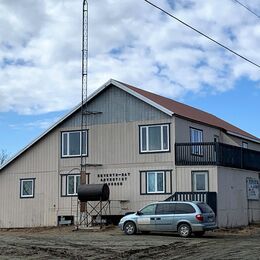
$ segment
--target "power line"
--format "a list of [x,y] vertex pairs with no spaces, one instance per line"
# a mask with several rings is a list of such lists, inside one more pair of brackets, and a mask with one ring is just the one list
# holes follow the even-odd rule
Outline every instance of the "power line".
[[237,0],[232,0],[243,7],[253,14],[258,18],[260,19],[260,16],[245,5],[239,1]]
[[260,68],[260,65],[252,61],[245,57],[234,51],[228,47],[220,43],[209,36],[208,36],[202,32],[193,27],[176,17],[158,6],[147,0],[143,0],[152,6],[156,8],[174,19],[191,29],[208,39],[213,42],[225,49],[237,56],[241,58],[259,68]]

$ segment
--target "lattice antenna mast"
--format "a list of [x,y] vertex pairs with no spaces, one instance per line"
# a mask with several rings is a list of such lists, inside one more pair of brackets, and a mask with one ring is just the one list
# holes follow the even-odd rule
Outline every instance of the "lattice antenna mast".
[[[92,167],[103,166],[100,164],[93,164],[87,163],[87,157],[86,153],[88,152],[86,147],[87,139],[87,132],[86,133],[83,131],[87,131],[88,122],[88,116],[93,115],[100,114],[103,112],[93,111],[88,111],[87,101],[88,93],[88,0],[83,0],[83,11],[82,34],[82,89],[81,112],[81,151],[80,156],[81,154],[80,169],[80,184],[86,184],[86,171],[87,167]],[[78,199],[77,206],[77,221],[76,228],[79,229],[79,226],[89,226],[89,219],[90,215],[87,212],[87,206],[86,202],[80,202]],[[79,204],[80,206],[80,213],[79,210]]]
[[82,33],[82,90],[81,111],[81,173],[86,171],[85,167],[86,163],[85,160],[86,156],[84,156],[84,141],[83,130],[86,130],[87,124],[87,106],[88,84],[88,2],[87,0],[83,0],[83,12]]

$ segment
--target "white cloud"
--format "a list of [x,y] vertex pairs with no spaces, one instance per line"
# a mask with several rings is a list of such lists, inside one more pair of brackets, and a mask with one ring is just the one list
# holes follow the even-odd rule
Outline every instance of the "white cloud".
[[[225,51],[174,20],[164,15],[143,1],[137,0],[89,0],[89,84],[90,92],[97,88],[110,78],[114,78],[159,93],[176,98],[180,98],[190,92],[198,94],[209,92],[222,92],[231,89],[242,76],[258,83],[260,79],[259,69]],[[19,1],[18,0],[0,1],[0,36],[0,111],[15,111],[22,114],[36,114],[67,109],[72,107],[80,101],[81,77],[81,30],[82,0],[46,0],[42,1],[28,0]],[[188,0],[164,1],[154,0],[153,2],[161,6],[170,12],[216,39],[256,62],[260,64],[260,25],[259,20],[242,7],[229,0],[220,1],[216,0]],[[254,5],[253,1],[246,1],[249,6],[260,13],[259,7]]]
[[44,129],[44,130],[48,128],[57,121],[58,121],[59,118],[57,117],[53,117],[55,118],[50,118],[38,120],[33,121],[19,124],[9,124],[9,127],[13,129],[16,129],[21,130],[19,129],[27,130]]

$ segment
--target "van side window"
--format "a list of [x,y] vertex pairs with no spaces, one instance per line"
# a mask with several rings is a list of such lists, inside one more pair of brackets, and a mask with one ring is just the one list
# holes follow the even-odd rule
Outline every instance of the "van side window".
[[175,208],[175,214],[185,214],[194,213],[196,212],[194,208],[190,204],[182,203],[176,203]]
[[151,204],[153,205],[149,205],[142,209],[141,211],[143,215],[154,215],[155,213],[156,204]]
[[163,204],[158,204],[156,210],[156,214],[160,215],[161,214],[174,214],[175,204],[173,203],[161,203]]

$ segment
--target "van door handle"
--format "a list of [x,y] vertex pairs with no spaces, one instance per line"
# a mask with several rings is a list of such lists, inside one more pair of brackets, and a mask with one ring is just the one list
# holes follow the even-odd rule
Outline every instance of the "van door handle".
[[155,218],[150,218],[150,220],[155,220]]
[[161,218],[156,218],[156,220],[161,220]]

